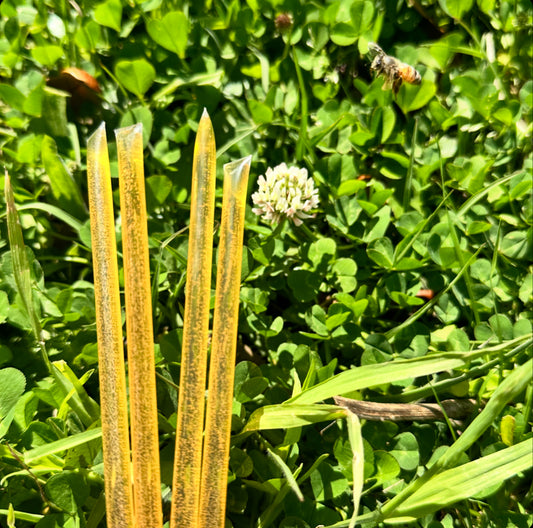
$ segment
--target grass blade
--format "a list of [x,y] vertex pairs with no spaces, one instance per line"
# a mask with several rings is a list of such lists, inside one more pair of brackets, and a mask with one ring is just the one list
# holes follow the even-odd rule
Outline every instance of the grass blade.
[[485,352],[454,352],[425,356],[420,358],[404,360],[399,360],[383,363],[363,366],[354,368],[336,375],[304,391],[288,400],[282,405],[287,405],[295,403],[302,404],[308,404],[318,402],[334,396],[341,396],[346,393],[396,381],[400,381],[412,377],[418,377],[456,368],[462,366]]
[[421,488],[436,474],[454,465],[465,451],[470,448],[477,439],[492,425],[507,403],[520,394],[531,381],[531,370],[533,366],[533,359],[518,367],[505,379],[500,384],[481,413],[477,416],[463,433],[423,476],[411,483],[396,496],[384,505],[382,509],[383,518],[387,518],[393,515],[397,508],[413,494]]
[[492,485],[500,483],[518,473],[533,467],[533,438],[512,446],[473,461],[441,473],[432,478],[399,506],[392,517],[388,517],[389,520],[398,517],[406,517],[419,518],[460,501],[476,495]]
[[142,125],[138,124],[116,130],[117,149],[119,170],[120,198],[122,218],[126,316],[129,374],[132,455],[134,490],[135,526],[146,528],[160,528],[162,523],[157,405],[154,348],[149,261],[142,136]]
[[24,452],[24,460],[25,464],[29,465],[36,460],[40,458],[49,456],[70,449],[99,438],[102,436],[102,430],[99,426],[88,430],[81,433],[75,434],[31,449]]
[[273,451],[269,449],[267,451],[269,455],[280,469],[286,479],[287,483],[291,489],[297,497],[299,501],[304,502],[304,497],[296,480],[298,475],[301,470],[301,466],[296,470],[294,474],[280,456]]
[[484,247],[482,246],[477,250],[461,268],[460,270],[451,282],[430,301],[425,304],[402,323],[386,332],[385,336],[389,339],[395,336],[401,330],[408,327],[428,311],[430,311],[440,298],[443,295],[454,286],[468,269],[471,264],[475,262],[478,255]]
[[75,231],[79,233],[84,224],[71,215],[54,205],[46,203],[36,202],[27,202],[17,207],[18,211],[29,210],[40,210],[55,217],[71,227]]
[[353,484],[353,488],[352,493],[354,510],[352,518],[350,523],[349,528],[354,528],[356,524],[356,520],[359,509],[360,500],[364,483],[364,448],[360,420],[356,414],[349,412],[347,416],[347,425],[350,444],[353,454],[352,466]]
[[202,475],[200,501],[199,527],[224,526],[225,518],[228,469],[237,335],[239,298],[247,185],[251,159],[250,156],[225,165],[221,227],[213,325],[213,337],[210,364],[204,447],[202,459]]
[[91,227],[95,296],[96,320],[98,348],[105,487],[106,515],[109,528],[122,528],[133,527],[133,503],[130,466],[130,451],[126,384],[117,255],[110,167],[104,122],[89,139],[87,146],[87,171]]
[[31,272],[26,250],[21,226],[15,204],[13,191],[7,170],[5,170],[5,196],[7,211],[7,216],[8,236],[11,253],[14,277],[24,308],[27,312],[34,336],[39,344],[43,361],[47,366],[50,372],[51,368],[42,337],[42,327],[34,306],[31,279]]
[[311,404],[294,404],[268,405],[255,410],[250,417],[242,432],[245,433],[256,430],[276,429],[279,428],[287,429],[304,426],[323,421],[329,421],[345,417],[346,411],[335,405]]
[[[40,514],[35,514],[24,512],[14,510],[13,513],[16,520],[25,521],[36,524],[45,516]],[[10,514],[10,510],[0,509],[0,515],[8,516]]]
[[209,115],[205,109],[198,127],[194,151],[187,273],[185,292],[185,306],[181,361],[180,386],[176,432],[171,520],[171,526],[195,528],[197,524],[199,502],[202,455],[202,443],[209,328],[209,313],[212,261],[214,206],[216,174],[216,153],[214,133]]

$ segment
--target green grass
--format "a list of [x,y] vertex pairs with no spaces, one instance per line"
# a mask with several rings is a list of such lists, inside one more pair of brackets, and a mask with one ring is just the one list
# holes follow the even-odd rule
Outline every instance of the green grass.
[[[425,2],[218,0],[190,2],[48,2],[5,0],[0,5],[0,159],[10,176],[0,180],[4,200],[0,206],[0,526],[105,526],[94,295],[87,207],[86,140],[103,120],[108,131],[142,121],[154,318],[163,508],[165,521],[169,518],[186,273],[193,142],[204,106],[211,116],[217,143],[216,223],[221,216],[223,164],[252,154],[248,197],[257,190],[257,177],[283,162],[307,169],[320,193],[320,208],[298,228],[288,221],[273,226],[254,215],[250,197],[246,210],[228,490],[227,520],[234,528],[377,526],[391,521],[415,528],[521,528],[533,524],[531,433],[533,392],[531,380],[533,288],[532,39],[533,10],[529,2],[429,0]],[[480,411],[463,421],[401,422],[358,421],[332,402],[338,396],[387,403],[474,398]],[[371,74],[367,47],[371,41],[421,72],[420,86],[403,85],[396,98]],[[101,91],[97,97],[58,80],[64,67],[78,67],[96,78]],[[117,178],[116,147],[110,136],[111,171]],[[117,219],[117,239],[121,243],[121,221]]]

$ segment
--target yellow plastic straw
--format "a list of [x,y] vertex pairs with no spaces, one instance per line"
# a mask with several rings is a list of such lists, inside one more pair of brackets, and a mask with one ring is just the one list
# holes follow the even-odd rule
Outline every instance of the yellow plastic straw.
[[204,109],[198,128],[194,150],[189,238],[184,322],[175,454],[171,519],[171,528],[197,528],[197,524],[200,484],[201,456],[207,360],[212,256],[215,184],[216,178],[216,151],[214,134],[210,118]]
[[225,514],[231,423],[238,317],[239,296],[241,272],[242,247],[247,186],[251,156],[224,165],[224,181],[221,228],[217,272],[212,343],[209,371],[209,381],[203,454],[200,500],[200,512],[198,528],[222,528],[225,524]]
[[98,347],[100,390],[107,527],[112,528],[133,528],[133,506],[132,495],[126,385],[123,352],[120,298],[110,169],[105,129],[103,122],[88,140],[87,156],[88,191],[90,210]]
[[138,124],[116,130],[123,240],[126,318],[129,375],[134,501],[135,526],[139,528],[160,528],[162,524],[161,493],[154,354],[147,226],[142,139],[142,124]]

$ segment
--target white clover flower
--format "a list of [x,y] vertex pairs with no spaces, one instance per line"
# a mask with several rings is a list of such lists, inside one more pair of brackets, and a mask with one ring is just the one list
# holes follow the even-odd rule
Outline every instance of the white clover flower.
[[273,169],[269,167],[266,172],[265,176],[261,175],[258,179],[259,190],[251,195],[255,206],[252,210],[255,214],[260,215],[265,220],[278,223],[285,217],[289,218],[297,226],[303,224],[302,220],[314,216],[306,213],[318,206],[318,191],[315,187],[312,179],[305,168],[300,169],[294,166],[288,167],[284,162]]

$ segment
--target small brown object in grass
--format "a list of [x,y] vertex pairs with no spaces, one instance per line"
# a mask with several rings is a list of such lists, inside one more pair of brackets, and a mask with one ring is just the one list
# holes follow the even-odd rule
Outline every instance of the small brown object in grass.
[[47,85],[68,92],[71,96],[70,104],[75,113],[79,113],[82,106],[87,103],[95,105],[99,105],[101,101],[100,97],[101,89],[96,79],[84,70],[73,67],[69,67],[62,70],[57,76],[51,77],[47,80]]

